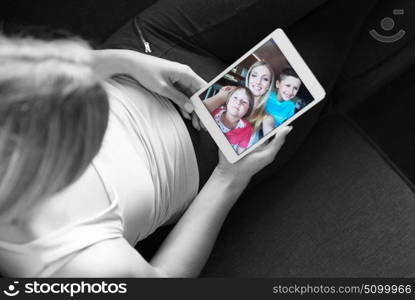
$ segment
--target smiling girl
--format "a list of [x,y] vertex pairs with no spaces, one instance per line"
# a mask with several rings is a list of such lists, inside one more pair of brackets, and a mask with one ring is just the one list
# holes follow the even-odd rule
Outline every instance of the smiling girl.
[[254,102],[254,96],[248,88],[244,87],[237,87],[230,91],[227,98],[226,105],[215,109],[209,106],[209,102],[206,103],[208,109],[211,113],[222,132],[223,132],[234,149],[238,154],[242,153],[247,148],[252,132],[251,124],[242,118],[249,116],[253,110]]

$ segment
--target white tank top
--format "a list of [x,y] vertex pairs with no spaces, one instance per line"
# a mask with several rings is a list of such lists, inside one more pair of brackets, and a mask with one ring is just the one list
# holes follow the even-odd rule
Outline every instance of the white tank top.
[[199,177],[196,158],[190,136],[182,119],[170,101],[146,90],[131,79],[121,78],[106,82],[104,86],[108,94],[110,103],[110,116],[102,147],[90,167],[95,169],[102,181],[111,204],[103,211],[82,221],[69,224],[35,240],[22,244],[0,241],[0,262],[2,275],[17,277],[46,277],[51,275],[81,250],[101,241],[123,236],[133,246],[160,226],[180,216],[197,194]]
[[125,235],[128,241],[134,244],[138,241],[143,239],[161,225],[170,221],[182,213],[197,194],[199,176],[196,158],[189,133],[180,115],[169,100],[152,93],[138,85],[135,81],[126,77],[110,81],[105,86],[111,100],[111,113],[109,128],[104,139],[102,148],[95,160],[100,162],[102,171],[118,193],[125,222]]

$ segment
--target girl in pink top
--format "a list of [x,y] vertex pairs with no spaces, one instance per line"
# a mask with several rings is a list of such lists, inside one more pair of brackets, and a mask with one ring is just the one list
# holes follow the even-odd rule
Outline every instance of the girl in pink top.
[[252,132],[252,127],[244,118],[248,117],[252,111],[254,103],[254,99],[251,91],[245,87],[238,87],[229,92],[225,106],[222,106],[210,112],[211,113],[222,132],[223,132],[234,149],[238,154],[243,152],[247,148]]

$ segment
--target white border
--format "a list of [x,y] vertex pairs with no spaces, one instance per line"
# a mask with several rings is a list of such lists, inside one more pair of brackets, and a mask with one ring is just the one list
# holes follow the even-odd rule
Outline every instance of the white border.
[[[207,85],[194,94],[191,99],[195,111],[218,146],[224,155],[230,163],[234,163],[254,150],[284,127],[292,122],[323,99],[325,96],[325,91],[288,38],[282,29],[276,29],[250,50],[207,84]],[[224,134],[217,125],[201,99],[199,95],[209,87],[215,83],[236,66],[270,39],[273,39],[291,66],[299,76],[302,82],[310,93],[314,100],[308,104],[290,118],[274,129],[255,144],[238,155],[234,150]]]

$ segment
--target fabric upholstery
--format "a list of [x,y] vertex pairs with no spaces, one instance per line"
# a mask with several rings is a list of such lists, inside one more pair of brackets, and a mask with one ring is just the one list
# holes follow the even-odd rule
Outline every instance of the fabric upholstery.
[[293,161],[276,175],[242,197],[230,213],[202,276],[241,277],[328,277],[415,276],[415,197],[411,188],[407,183],[382,156],[350,123],[339,117],[330,117],[319,124],[300,149]]

